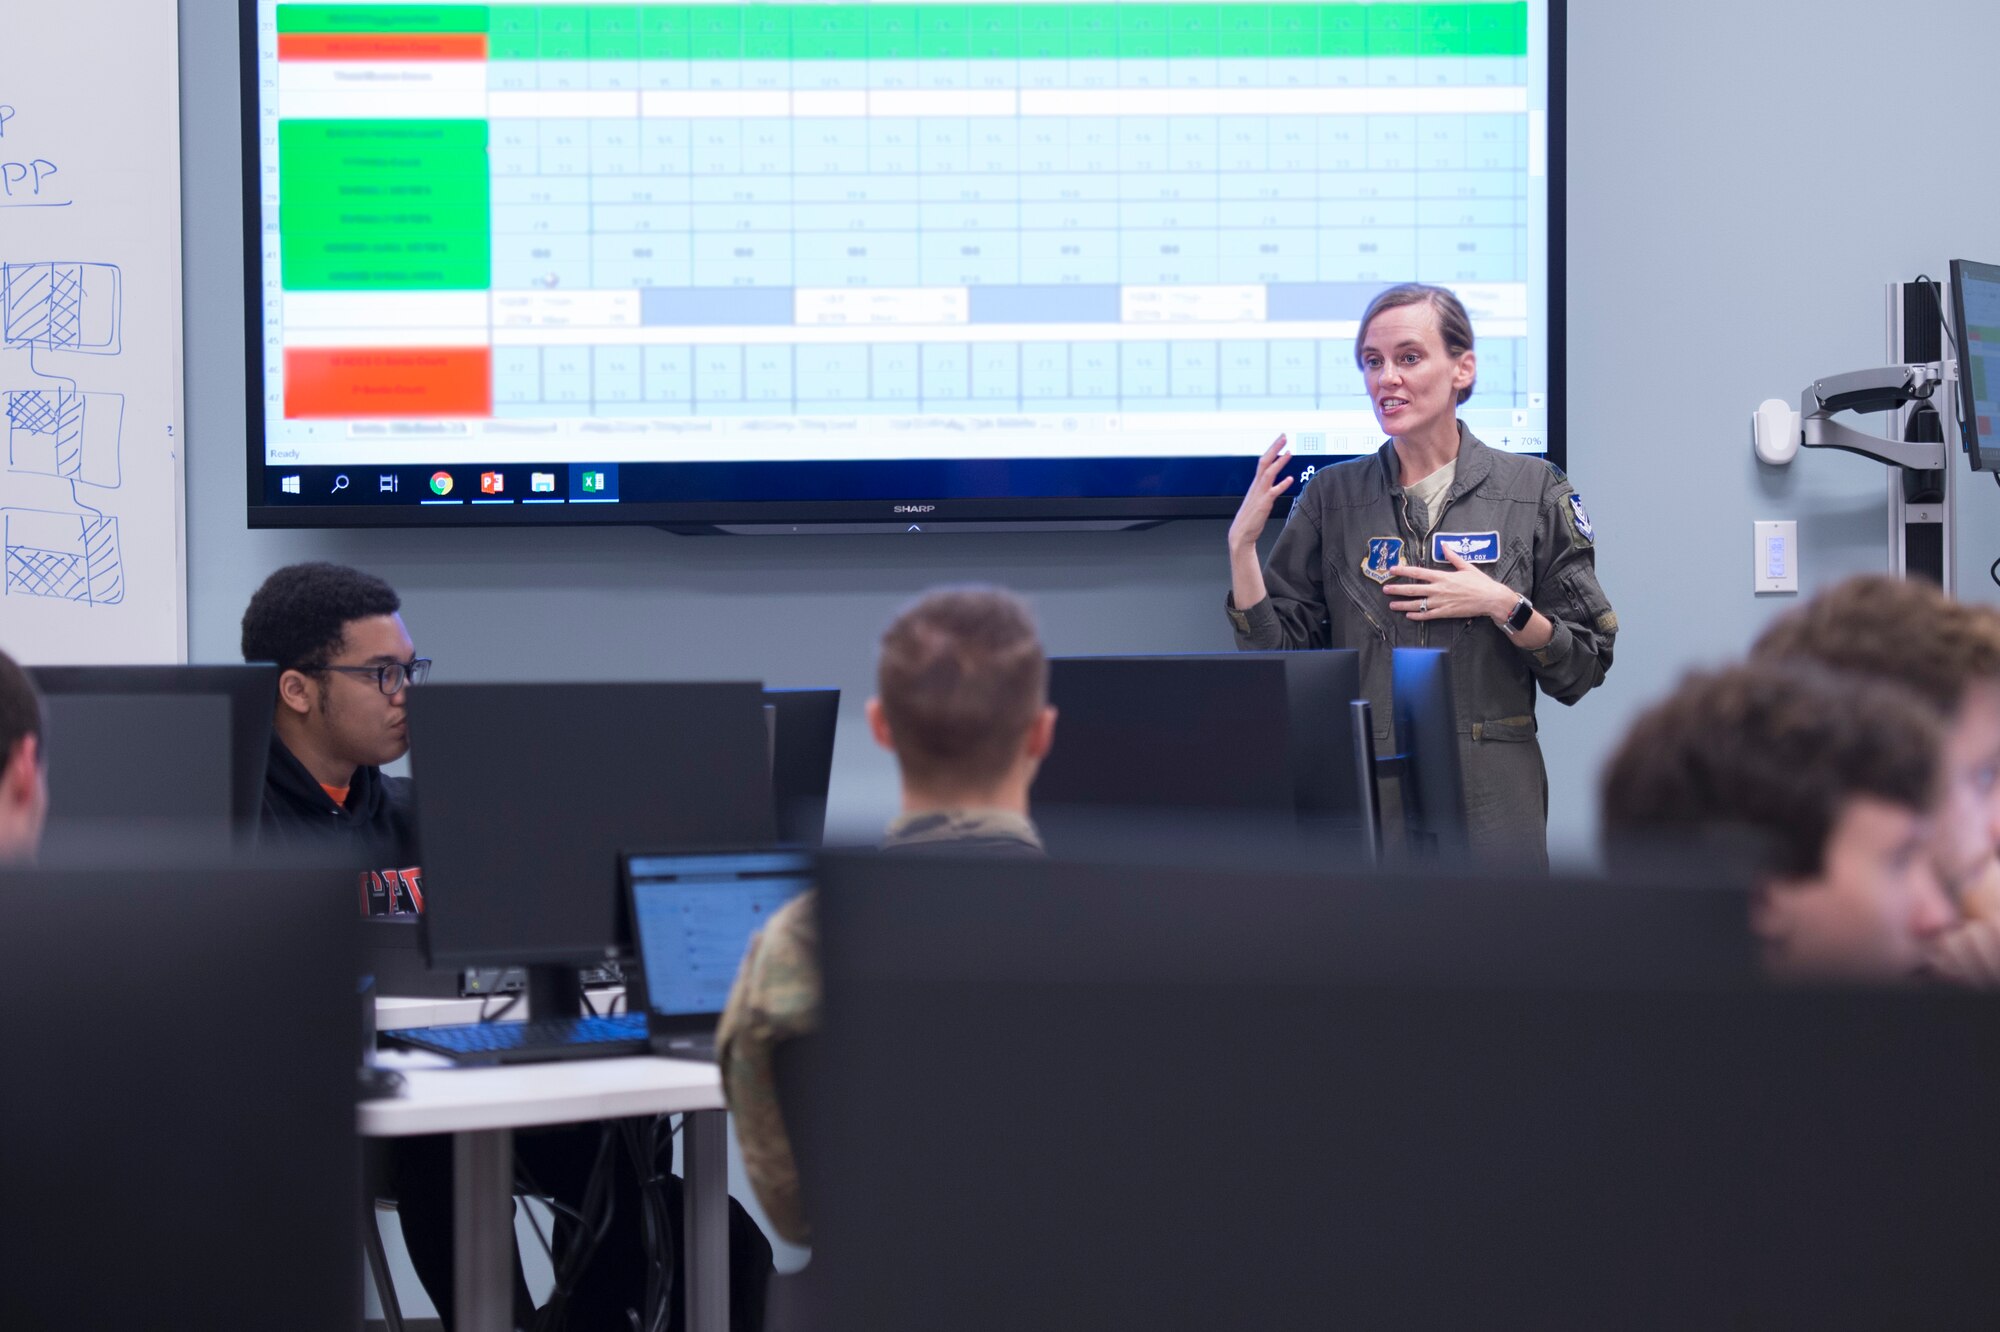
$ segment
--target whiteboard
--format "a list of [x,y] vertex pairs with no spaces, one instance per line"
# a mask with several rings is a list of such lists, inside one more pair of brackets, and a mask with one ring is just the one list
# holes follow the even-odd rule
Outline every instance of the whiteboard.
[[172,663],[186,660],[177,43],[176,0],[67,0],[57,5],[8,3],[0,20],[0,400],[6,410],[0,456],[0,648],[29,663]]

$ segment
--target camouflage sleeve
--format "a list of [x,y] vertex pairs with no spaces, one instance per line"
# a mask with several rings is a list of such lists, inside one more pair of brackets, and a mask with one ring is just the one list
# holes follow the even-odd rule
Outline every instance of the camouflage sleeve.
[[1618,620],[1596,576],[1593,526],[1581,501],[1565,478],[1552,467],[1543,494],[1534,553],[1535,581],[1531,597],[1536,609],[1552,621],[1554,633],[1549,643],[1529,654],[1531,667],[1543,691],[1564,704],[1572,704],[1601,682],[1611,665]]
[[754,937],[739,971],[718,1030],[718,1055],[726,1101],[732,1113],[749,1180],[773,1228],[790,1243],[810,1243],[810,1227],[801,1203],[797,1174],[777,1095],[773,1059],[778,1043],[818,1029],[820,991],[813,906],[810,894],[786,906]]

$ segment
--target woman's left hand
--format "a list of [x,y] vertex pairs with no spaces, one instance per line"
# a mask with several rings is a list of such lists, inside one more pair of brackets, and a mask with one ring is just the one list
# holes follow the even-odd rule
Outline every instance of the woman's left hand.
[[1444,554],[1453,567],[1447,571],[1400,564],[1391,571],[1395,577],[1406,581],[1388,583],[1383,590],[1391,599],[1390,608],[1418,621],[1496,617],[1511,613],[1519,595],[1447,547]]

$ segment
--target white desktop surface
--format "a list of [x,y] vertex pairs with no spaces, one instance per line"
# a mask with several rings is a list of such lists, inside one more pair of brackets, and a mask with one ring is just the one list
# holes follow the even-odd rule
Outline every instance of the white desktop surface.
[[363,1102],[357,1107],[360,1133],[374,1138],[529,1127],[725,1108],[717,1066],[711,1062],[636,1056],[487,1067],[422,1067],[384,1059],[385,1066],[397,1067],[407,1081],[401,1096]]
[[[529,1014],[525,994],[457,998],[378,996],[376,1000],[376,1023],[378,1031],[480,1022],[482,1012],[498,1012],[505,1006],[505,1015],[499,1021],[524,1020]],[[624,986],[590,988],[586,993],[594,1012],[602,1015],[623,1010]]]

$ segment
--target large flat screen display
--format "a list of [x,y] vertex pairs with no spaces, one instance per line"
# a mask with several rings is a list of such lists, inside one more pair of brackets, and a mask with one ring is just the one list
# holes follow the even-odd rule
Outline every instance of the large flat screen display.
[[1302,471],[1381,445],[1351,350],[1359,313],[1379,289],[1411,279],[1452,287],[1474,316],[1479,384],[1461,416],[1491,445],[1561,458],[1561,0],[1388,3],[1113,2],[298,3],[242,0],[250,367],[249,514],[252,525],[1142,520],[1232,513],[1260,450],[1283,431]]

